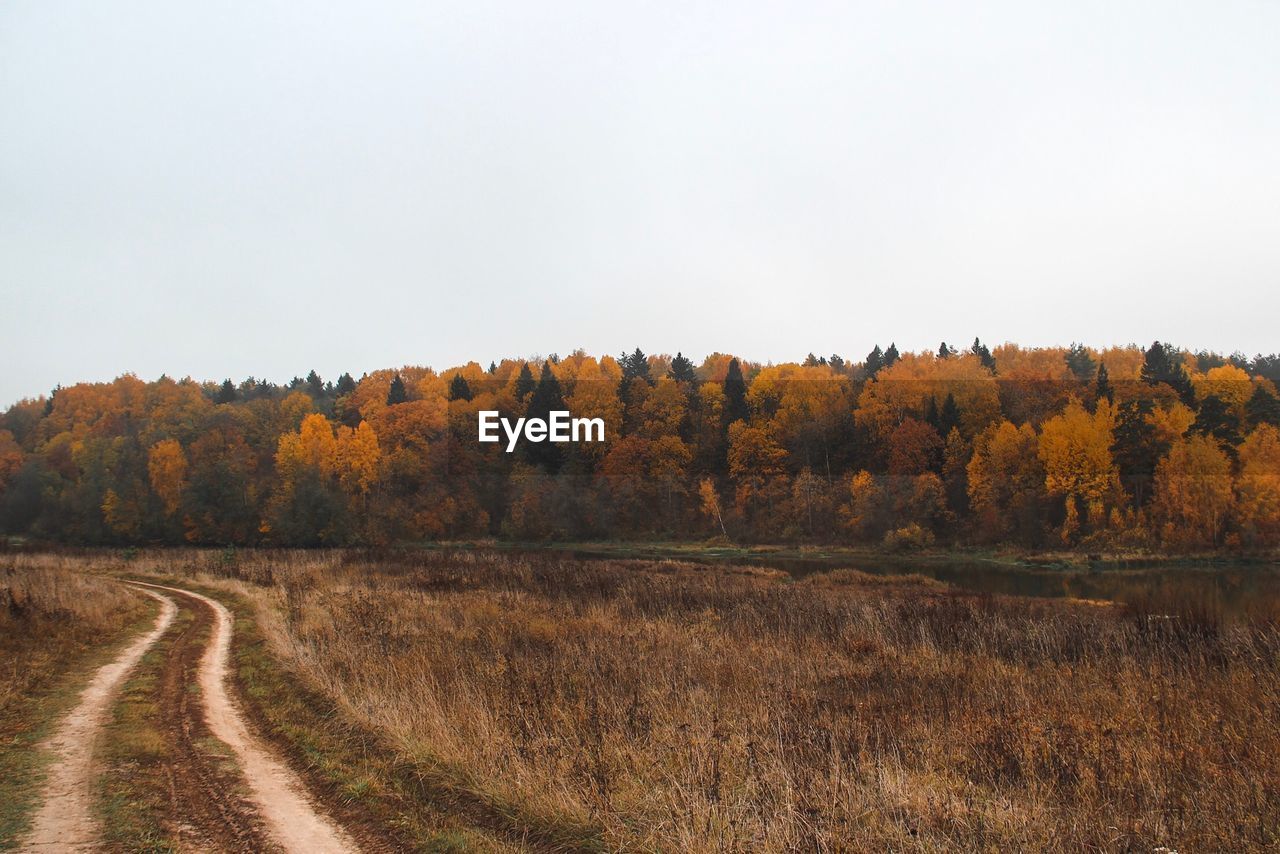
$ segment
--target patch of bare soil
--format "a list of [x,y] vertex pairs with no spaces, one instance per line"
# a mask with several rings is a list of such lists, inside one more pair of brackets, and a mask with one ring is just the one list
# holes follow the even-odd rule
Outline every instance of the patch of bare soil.
[[182,607],[191,609],[194,619],[172,640],[157,689],[160,724],[169,748],[167,771],[170,799],[169,813],[182,849],[258,852],[271,848],[260,819],[253,806],[237,793],[244,791],[245,783],[234,764],[213,742],[198,695],[190,689],[196,682],[205,643],[213,634],[213,612],[201,601],[179,593]]
[[201,603],[212,614],[213,625],[212,634],[201,658],[197,677],[209,733],[230,748],[249,788],[248,799],[263,823],[269,840],[286,851],[307,854],[358,851],[355,839],[318,809],[297,775],[250,731],[245,719],[229,694],[227,682],[233,623],[230,612],[219,602],[195,592],[156,585],[146,586],[189,597]]
[[143,591],[160,601],[161,609],[153,629],[130,643],[113,661],[99,669],[83,692],[78,702],[45,745],[55,755],[41,798],[41,806],[33,818],[31,831],[23,844],[23,850],[91,851],[97,845],[98,829],[92,813],[94,772],[92,760],[95,744],[114,697],[127,676],[147,651],[167,630],[176,613],[176,606],[169,597],[149,591]]

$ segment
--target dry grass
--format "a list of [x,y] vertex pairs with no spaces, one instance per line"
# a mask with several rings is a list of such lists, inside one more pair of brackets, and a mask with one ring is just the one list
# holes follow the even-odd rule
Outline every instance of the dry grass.
[[113,581],[82,574],[83,561],[59,556],[0,555],[0,851],[13,845],[26,828],[46,757],[35,746],[49,734],[51,727],[74,702],[89,673],[109,657],[116,642],[124,639],[154,613],[151,601]]
[[609,847],[664,850],[1091,849],[1271,850],[1280,832],[1280,629],[1273,620],[1227,623],[1213,613],[1164,603],[1132,608],[967,595],[910,575],[889,580],[846,571],[795,583],[769,571],[713,569],[671,562],[565,561],[554,558],[459,552],[377,556],[290,552],[188,557],[186,569],[237,577],[255,599],[271,648],[355,720],[382,734],[409,759],[445,763],[476,790],[540,816],[600,827]]
[[116,582],[82,574],[82,562],[73,558],[45,555],[0,556],[0,717],[13,702],[37,692],[42,684],[59,674],[67,657],[117,635],[144,613],[147,607],[141,597]]

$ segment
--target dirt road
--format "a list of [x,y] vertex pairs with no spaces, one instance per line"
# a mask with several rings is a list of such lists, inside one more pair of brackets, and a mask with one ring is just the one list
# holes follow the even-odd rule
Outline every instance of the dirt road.
[[[314,854],[359,851],[353,837],[317,809],[301,781],[262,740],[253,735],[227,687],[233,625],[232,615],[220,602],[192,591],[138,582],[136,588],[159,601],[162,608],[153,628],[127,646],[113,661],[98,670],[75,706],[45,745],[55,756],[23,851],[96,851],[103,835],[92,811],[99,769],[94,765],[94,752],[119,689],[149,649],[170,631],[179,607],[193,615],[172,629],[156,689],[156,713],[170,757],[166,773],[171,796],[166,822],[175,842],[185,850],[263,851],[268,850]],[[225,750],[210,750],[210,738],[224,744],[234,761],[228,762]]]
[[91,810],[94,777],[92,762],[94,744],[105,720],[112,701],[126,677],[151,646],[167,631],[177,611],[175,603],[167,596],[150,591],[143,591],[161,602],[161,609],[153,629],[129,644],[113,661],[99,669],[81,695],[78,703],[62,722],[46,746],[55,754],[41,798],[41,807],[33,818],[31,831],[24,843],[23,850],[40,851],[90,851],[95,847],[99,832]]
[[250,805],[260,818],[269,840],[288,852],[354,852],[359,848],[350,835],[316,808],[298,777],[259,739],[251,733],[244,718],[229,694],[226,685],[233,627],[232,615],[221,603],[200,594],[177,588],[146,584],[148,588],[188,598],[211,610],[214,616],[212,635],[201,659],[197,678],[203,703],[205,723],[210,734],[231,749],[248,785]]
[[[244,795],[247,788],[239,768],[228,758],[230,751],[216,745],[208,727],[200,692],[192,690],[197,686],[202,659],[213,632],[215,613],[201,601],[184,594],[173,594],[180,608],[179,618],[161,643],[167,649],[150,697],[163,742],[163,767],[149,772],[167,782],[168,800],[163,821],[169,840],[181,851],[259,852],[273,849],[260,816]],[[119,769],[130,774],[148,773],[145,768]]]

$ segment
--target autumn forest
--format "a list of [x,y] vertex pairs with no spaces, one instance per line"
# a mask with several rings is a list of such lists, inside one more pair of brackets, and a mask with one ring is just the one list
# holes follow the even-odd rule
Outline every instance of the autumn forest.
[[[60,387],[47,397],[19,402],[0,415],[0,524],[8,535],[82,544],[345,545],[500,537],[523,541],[633,538],[865,544],[895,550],[958,545],[1194,552],[1267,549],[1280,543],[1280,357],[1190,353],[1163,343],[1107,349],[989,347],[975,342],[916,354],[878,346],[860,361],[810,356],[801,363],[762,365],[716,353],[697,365],[682,355],[556,356],[435,370],[414,366],[327,381],[313,372],[286,385],[120,377],[113,382]],[[524,443],[514,452],[476,441],[477,412],[533,417],[559,410],[605,420],[606,442],[573,444]]]

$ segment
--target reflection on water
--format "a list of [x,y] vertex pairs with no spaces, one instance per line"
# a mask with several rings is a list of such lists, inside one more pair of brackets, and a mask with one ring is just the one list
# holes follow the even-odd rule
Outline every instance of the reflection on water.
[[[703,554],[692,556],[680,555],[678,559],[710,564],[735,563],[782,569],[796,577],[846,567],[874,574],[918,574],[944,581],[958,588],[986,593],[1041,597],[1065,597],[1122,602],[1194,602],[1224,615],[1280,614],[1280,564],[1230,565],[1152,563],[1100,569],[1032,566],[983,561],[947,561],[930,558],[861,559],[844,556],[799,557],[735,553],[722,556]],[[576,558],[595,558],[620,555],[582,550],[572,552]],[[630,554],[634,557],[674,557],[655,552]]]

